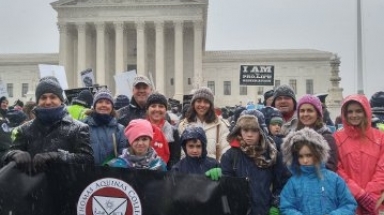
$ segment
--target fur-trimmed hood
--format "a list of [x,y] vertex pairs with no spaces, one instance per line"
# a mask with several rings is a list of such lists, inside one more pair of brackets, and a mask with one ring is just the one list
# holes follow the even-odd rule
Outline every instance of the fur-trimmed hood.
[[323,136],[314,130],[306,127],[302,129],[301,130],[289,133],[284,140],[281,149],[283,156],[283,160],[285,164],[289,167],[291,167],[296,164],[298,165],[297,160],[294,160],[293,154],[292,152],[292,148],[296,142],[302,141],[306,141],[311,143],[315,145],[316,150],[318,150],[320,155],[320,163],[326,163],[329,157],[329,154],[330,148],[327,142],[323,137]]

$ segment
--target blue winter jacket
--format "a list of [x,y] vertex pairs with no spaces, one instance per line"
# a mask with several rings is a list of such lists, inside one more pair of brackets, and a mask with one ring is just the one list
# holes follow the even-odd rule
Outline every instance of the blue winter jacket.
[[255,161],[244,153],[239,148],[233,147],[224,153],[221,159],[221,166],[223,175],[232,177],[247,178],[249,183],[251,199],[250,205],[251,209],[249,215],[268,215],[270,207],[274,205],[275,197],[279,195],[283,185],[283,181],[286,181],[285,176],[281,175],[284,171],[284,165],[283,165],[280,153],[278,153],[276,164],[267,168],[261,168],[255,165]]
[[[111,159],[116,157],[122,153],[123,149],[128,147],[128,142],[124,134],[124,126],[118,123],[114,117],[107,125],[98,125],[93,118],[90,116],[83,121],[89,125],[90,131],[90,135],[91,139],[90,141],[94,154],[94,159],[95,165],[102,165],[107,161]],[[113,136],[115,136],[117,155],[115,155],[113,140]]]
[[317,215],[354,215],[357,205],[356,201],[350,192],[343,179],[339,177],[336,173],[326,169],[324,164],[320,168],[322,179],[317,176],[315,166],[300,166],[301,174],[294,174],[289,180],[282,190],[280,197],[280,214],[285,215],[300,215],[304,214]]

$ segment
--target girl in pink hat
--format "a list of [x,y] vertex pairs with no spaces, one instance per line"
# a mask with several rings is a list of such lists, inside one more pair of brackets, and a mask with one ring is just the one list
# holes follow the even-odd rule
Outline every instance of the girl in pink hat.
[[131,145],[128,148],[123,150],[122,154],[117,158],[112,160],[107,164],[108,166],[117,167],[129,168],[159,170],[166,171],[166,165],[164,161],[158,156],[156,152],[151,146],[151,142],[153,138],[153,128],[150,122],[146,120],[142,119],[137,119],[131,121],[125,129],[125,135]]

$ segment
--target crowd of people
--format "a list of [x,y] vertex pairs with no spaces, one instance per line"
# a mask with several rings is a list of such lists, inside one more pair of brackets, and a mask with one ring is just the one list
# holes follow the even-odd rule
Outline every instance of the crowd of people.
[[349,95],[343,101],[338,121],[334,123],[330,119],[324,102],[314,95],[305,95],[297,100],[294,92],[290,86],[282,85],[265,93],[263,105],[238,106],[229,111],[225,108],[219,109],[215,107],[214,95],[209,88],[204,87],[194,90],[190,103],[171,108],[165,95],[153,91],[150,80],[144,76],[138,76],[134,79],[132,98],[121,95],[114,97],[108,89],[103,88],[94,93],[84,89],[70,104],[66,104],[62,89],[55,77],[43,77],[35,88],[36,101],[24,104],[20,101],[10,108],[6,97],[0,97],[0,146],[1,166],[12,162],[16,163],[17,168],[30,174],[45,171],[53,163],[83,164],[121,168],[149,169],[157,171],[179,172],[186,174],[199,174],[216,181],[223,176],[246,178],[249,184],[250,202],[249,215],[301,214],[322,215],[326,214],[361,215],[371,214],[378,215],[380,209],[384,210],[381,201],[384,190],[384,133],[380,129],[384,129],[384,92],[376,92],[369,101],[364,95]]

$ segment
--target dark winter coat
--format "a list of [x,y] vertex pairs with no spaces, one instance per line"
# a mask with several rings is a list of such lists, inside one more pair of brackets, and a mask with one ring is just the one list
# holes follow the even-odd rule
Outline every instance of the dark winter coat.
[[328,144],[330,148],[329,155],[329,157],[326,163],[326,168],[335,172],[337,171],[338,159],[338,150],[335,139],[333,136],[333,135],[329,129],[324,125],[323,127],[315,131],[318,133],[322,135]]
[[8,161],[10,157],[14,154],[16,150],[26,151],[29,152],[32,158],[38,153],[51,152],[58,152],[59,149],[69,153],[64,153],[66,156],[60,156],[57,162],[60,162],[74,164],[93,164],[93,152],[90,143],[90,134],[88,125],[73,119],[67,112],[64,117],[59,121],[49,126],[45,126],[36,119],[30,121],[16,128],[14,132],[15,138],[8,151],[4,156],[3,160]]
[[[95,165],[102,165],[106,161],[116,157],[122,153],[123,149],[128,147],[128,142],[124,134],[124,129],[123,125],[119,124],[114,117],[107,125],[98,125],[93,118],[90,116],[83,121],[89,125],[90,131],[90,143],[93,150],[94,158]],[[114,140],[117,146],[114,146],[113,142]],[[115,154],[115,147],[117,152],[115,156]]]
[[[11,129],[8,125],[8,122],[5,120],[1,120],[0,118],[0,158],[3,156],[5,152],[7,152],[12,142],[11,137]],[[0,168],[2,166],[1,162],[0,164]]]
[[178,172],[190,174],[197,174],[204,175],[206,171],[207,171],[213,168],[219,167],[219,163],[215,159],[208,157],[203,157],[195,158],[193,157],[187,156],[181,160],[171,168],[173,172]]
[[[251,206],[251,210],[250,215],[267,215],[271,206],[277,206],[276,198],[282,189],[283,185],[283,182],[288,180],[281,175],[285,170],[280,153],[277,154],[276,164],[267,168],[261,168],[256,165],[254,160],[240,150],[236,143],[232,142],[231,145],[233,147],[223,154],[221,161],[221,166],[224,177],[225,176],[245,178],[249,181],[251,200],[250,204]],[[273,188],[271,192],[271,187]]]
[[[195,128],[191,127],[185,130],[182,134],[180,139],[181,147],[184,151],[185,157],[173,166],[172,169],[173,172],[178,172],[190,174],[199,174],[204,175],[206,171],[207,171],[213,168],[219,167],[219,162],[215,159],[207,156],[207,138],[203,129],[204,128],[198,127]],[[192,157],[187,154],[186,148],[186,144],[188,139],[199,139],[202,145],[202,152],[200,157]]]
[[145,107],[140,107],[135,100],[133,96],[129,105],[119,109],[117,112],[118,118],[118,123],[122,124],[125,128],[132,120],[137,119],[145,119],[146,114],[146,110]]
[[169,149],[170,155],[167,165],[167,169],[170,170],[172,167],[174,165],[180,160],[181,154],[180,136],[177,128],[171,125],[169,122],[165,121],[164,124],[161,129],[164,135],[168,142]]

